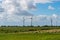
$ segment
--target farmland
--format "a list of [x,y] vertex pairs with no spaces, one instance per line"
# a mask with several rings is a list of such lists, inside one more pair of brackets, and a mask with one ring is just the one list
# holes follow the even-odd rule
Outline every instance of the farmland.
[[60,40],[60,27],[0,27],[0,40]]

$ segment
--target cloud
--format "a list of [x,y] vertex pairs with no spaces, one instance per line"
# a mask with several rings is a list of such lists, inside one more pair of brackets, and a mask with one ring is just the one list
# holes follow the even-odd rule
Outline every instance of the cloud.
[[32,1],[31,3],[31,0],[2,0],[2,4],[0,8],[1,9],[3,10],[0,10],[1,12],[0,11],[1,15],[0,13],[0,18],[3,23],[4,21],[8,22],[6,21],[11,22],[12,21],[13,22],[17,22],[23,19],[22,18],[21,16],[32,16],[34,15],[27,11],[30,9],[35,9],[35,6]]
[[[19,2],[17,3],[20,3],[20,8],[21,6],[22,10],[25,10],[34,8],[35,10],[35,6],[32,0],[19,0]],[[17,0],[17,1],[18,1],[18,0]]]
[[21,10],[23,11],[19,10],[21,11],[15,13],[16,15],[21,16],[32,16],[34,15],[28,12],[29,11]]
[[5,19],[9,22],[19,22],[23,20],[23,16],[11,15],[7,15],[7,19]]
[[[6,23],[5,22],[8,24],[8,21],[10,23],[14,23],[15,26],[16,24],[15,23],[19,24],[20,25],[19,23],[21,23],[22,25],[23,21],[23,16],[25,20],[25,23],[26,25],[31,24],[31,18],[32,16],[24,16],[12,15],[6,15],[0,14],[0,22]],[[51,19],[52,17],[53,23],[54,25],[56,21],[60,22],[60,19],[58,15],[54,14],[50,15],[51,16],[47,15],[41,15],[33,16],[33,21],[32,19],[34,25],[35,23],[37,25],[38,24],[42,25],[45,24],[45,23],[50,24]],[[43,23],[43,24],[39,24],[41,23]]]
[[43,4],[48,3],[52,3],[58,1],[60,1],[60,0],[34,0],[35,3],[42,3]]
[[51,15],[56,18],[59,17],[55,14]]
[[0,14],[0,19],[1,21],[4,17],[4,15],[2,14]]
[[13,15],[14,13],[14,15],[17,14],[21,15],[25,15],[26,16],[31,14],[26,10],[33,9],[35,9],[36,8],[32,1],[30,0],[5,0],[3,1],[2,2],[2,6],[4,9],[4,11],[5,13]]
[[34,0],[36,4],[37,3],[51,3],[53,1],[49,0]]
[[50,10],[54,10],[55,8],[49,5],[48,8]]
[[[4,22],[4,23],[8,21],[8,22],[19,22],[22,23],[23,20],[23,15],[25,17],[26,22],[30,23],[31,22],[31,19],[30,18],[31,18],[31,16],[33,16],[33,22],[42,22],[42,21],[44,22],[44,21],[50,21],[50,18],[51,16],[48,16],[48,15],[37,15],[37,16],[35,16],[32,14],[28,10],[30,10],[30,9],[36,9],[36,3],[52,3],[53,1],[52,0],[34,0],[32,1],[32,0],[5,0],[2,3],[3,12],[2,13],[0,12],[1,13],[0,15],[0,18],[1,20],[0,20],[1,22]],[[48,6],[48,9],[53,10],[55,9],[54,7],[51,6]],[[52,15],[53,18],[59,16],[55,14]],[[57,0],[54,1],[57,1]],[[4,21],[6,21],[4,22]],[[7,24],[9,24],[7,23]],[[2,11],[2,10],[1,11]]]

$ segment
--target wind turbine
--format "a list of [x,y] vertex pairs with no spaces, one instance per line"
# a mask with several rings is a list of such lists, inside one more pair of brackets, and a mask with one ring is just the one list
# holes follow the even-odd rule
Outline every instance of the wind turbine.
[[53,16],[55,20],[55,26],[57,26],[57,15],[55,14],[53,14]]
[[53,25],[53,21],[51,17],[51,28]]
[[25,17],[23,15],[23,28],[25,25]]
[[29,19],[31,20],[31,26],[30,24],[31,28],[33,25],[32,24],[33,20],[33,16],[32,15]]
[[31,28],[32,26],[32,22],[33,18],[31,16],[30,20],[31,18]]

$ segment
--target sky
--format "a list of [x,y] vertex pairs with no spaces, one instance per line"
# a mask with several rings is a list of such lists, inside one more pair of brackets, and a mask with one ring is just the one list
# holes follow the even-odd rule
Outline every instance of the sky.
[[23,25],[23,16],[25,20],[25,25],[31,25],[31,16],[33,18],[32,21],[32,25],[51,25],[51,18],[53,22],[53,25],[60,25],[60,0],[0,0],[0,25]]

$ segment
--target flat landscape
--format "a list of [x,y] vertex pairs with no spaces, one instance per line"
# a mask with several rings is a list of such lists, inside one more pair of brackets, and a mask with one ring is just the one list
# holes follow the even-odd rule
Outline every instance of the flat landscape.
[[58,33],[41,33],[43,34],[39,33],[21,33],[23,34],[19,33],[21,34],[15,33],[16,34],[10,33],[11,34],[4,33],[2,34],[1,32],[0,36],[0,40],[60,40],[60,34]]
[[0,40],[60,40],[60,0],[0,0]]
[[60,27],[0,27],[0,40],[60,40]]

